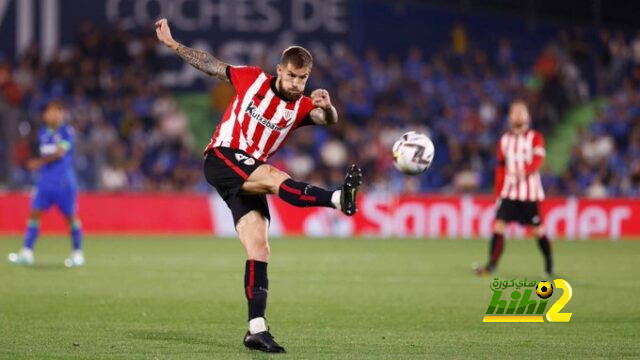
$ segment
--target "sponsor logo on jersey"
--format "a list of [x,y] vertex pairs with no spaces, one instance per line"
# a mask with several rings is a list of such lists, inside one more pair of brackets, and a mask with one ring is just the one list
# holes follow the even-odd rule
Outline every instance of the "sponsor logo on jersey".
[[286,127],[281,125],[281,123],[276,124],[276,123],[271,122],[262,115],[258,110],[256,106],[252,100],[247,107],[246,111],[252,118],[260,123],[266,127],[274,131],[281,131]]

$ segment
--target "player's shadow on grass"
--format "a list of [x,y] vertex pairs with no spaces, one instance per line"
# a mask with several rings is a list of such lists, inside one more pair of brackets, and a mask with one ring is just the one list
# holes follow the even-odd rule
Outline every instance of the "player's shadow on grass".
[[[253,351],[246,349],[241,342],[241,333],[238,342],[216,341],[215,337],[208,337],[202,338],[201,334],[196,334],[188,332],[172,331],[137,330],[129,332],[133,338],[141,340],[167,342],[178,342],[190,345],[200,345],[206,347],[205,351],[211,354],[213,358],[220,355],[223,359],[226,354],[231,354],[235,353],[248,355],[250,359],[263,359],[270,355],[270,354]],[[195,351],[199,353],[202,351]]]
[[215,339],[210,338],[204,339],[197,334],[187,332],[171,331],[138,330],[136,331],[131,331],[131,336],[137,339],[155,341],[178,342],[190,345],[203,345],[211,347],[228,347],[227,344],[220,342],[216,342]]

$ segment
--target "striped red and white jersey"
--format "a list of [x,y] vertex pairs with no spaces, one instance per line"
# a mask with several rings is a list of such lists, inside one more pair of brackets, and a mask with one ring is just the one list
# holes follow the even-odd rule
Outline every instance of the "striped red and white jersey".
[[275,83],[276,78],[256,67],[227,66],[227,77],[235,89],[236,93],[226,110],[209,143],[204,152],[215,147],[225,147],[242,150],[259,160],[266,161],[269,156],[278,150],[295,129],[301,126],[314,124],[309,117],[309,113],[314,107],[310,98],[303,96],[294,101],[288,101],[278,93]]
[[540,201],[544,200],[544,192],[539,171],[545,157],[544,138],[539,132],[530,129],[521,134],[516,134],[510,131],[502,135],[498,143],[497,150],[498,165],[496,171],[496,192],[499,197],[506,199],[525,201]]

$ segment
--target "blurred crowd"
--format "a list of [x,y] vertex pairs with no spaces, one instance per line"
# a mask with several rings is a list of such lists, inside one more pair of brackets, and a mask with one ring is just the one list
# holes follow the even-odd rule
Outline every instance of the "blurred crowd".
[[581,38],[578,45],[569,46],[574,52],[575,57],[586,68],[591,61],[595,66],[595,71],[589,72],[595,75],[596,93],[601,101],[595,102],[595,118],[585,127],[578,128],[578,138],[572,149],[568,168],[559,176],[546,176],[547,188],[558,194],[574,194],[597,198],[612,196],[640,196],[640,31],[633,36],[627,36],[621,32],[612,32],[602,30],[591,43]]
[[75,161],[80,188],[88,190],[191,190],[201,182],[201,158],[193,148],[193,141],[188,119],[180,110],[170,92],[157,80],[162,64],[158,56],[156,34],[149,33],[136,37],[116,26],[108,32],[103,32],[85,22],[78,32],[78,42],[63,47],[45,62],[36,46],[29,47],[13,66],[8,63],[0,64],[0,85],[6,106],[22,109],[5,116],[12,125],[6,133],[16,140],[7,152],[11,168],[7,177],[11,188],[23,187],[32,183],[34,175],[25,168],[27,160],[38,153],[34,146],[37,127],[42,126],[39,117],[44,104],[53,99],[62,99],[68,111],[70,120],[76,131]]
[[[506,115],[510,101],[519,96],[529,103],[535,128],[550,135],[566,109],[601,94],[607,98],[592,126],[583,130],[567,170],[558,176],[545,170],[544,179],[550,194],[599,195],[639,195],[640,156],[640,35],[630,40],[619,34],[602,33],[596,41],[588,40],[582,31],[562,32],[539,49],[536,59],[518,59],[510,38],[505,37],[490,46],[480,47],[469,40],[462,24],[453,27],[451,41],[427,56],[416,46],[404,54],[387,56],[371,48],[358,55],[345,46],[335,46],[330,56],[316,56],[308,90],[321,87],[329,91],[342,119],[336,126],[302,128],[270,161],[295,177],[330,187],[340,185],[346,166],[353,162],[363,167],[368,191],[421,192],[488,192],[492,189],[496,142],[506,127]],[[86,23],[79,30],[77,43],[63,47],[45,62],[35,46],[28,48],[16,62],[0,62],[0,109],[5,115],[3,132],[14,141],[0,140],[9,167],[3,175],[9,188],[24,188],[33,182],[33,175],[26,169],[26,161],[37,152],[33,145],[41,107],[53,98],[64,100],[77,133],[75,156],[80,187],[87,190],[128,191],[210,191],[201,174],[202,149],[195,146],[188,118],[157,75],[163,67],[155,34],[132,35],[116,26],[106,34]],[[390,147],[402,133],[411,130],[427,133],[435,142],[436,154],[432,169],[421,176],[407,177],[393,169]],[[218,120],[231,93],[229,83],[212,82],[211,110]],[[273,71],[275,60],[266,57],[262,68]]]
[[[495,149],[498,138],[507,128],[506,116],[511,100],[522,97],[529,105],[534,127],[550,139],[564,112],[573,106],[587,103],[596,96],[615,94],[629,74],[619,72],[621,67],[630,71],[634,68],[628,62],[622,66],[617,45],[598,47],[586,40],[583,30],[563,31],[539,48],[537,56],[532,59],[519,58],[508,37],[500,38],[494,46],[480,47],[468,40],[463,26],[457,25],[453,27],[451,43],[427,57],[419,48],[411,48],[403,59],[395,56],[384,57],[374,49],[368,49],[362,58],[344,48],[320,64],[310,81],[312,86],[334,89],[334,98],[345,121],[331,128],[315,130],[306,135],[292,138],[291,144],[275,157],[283,168],[300,177],[306,177],[336,185],[340,182],[343,168],[350,162],[362,163],[370,190],[406,192],[490,192],[494,183]],[[557,175],[545,167],[542,172],[548,194],[585,196],[630,195],[637,193],[633,186],[633,175],[625,161],[610,164],[609,173],[621,175],[618,188],[595,192],[591,189],[599,183],[613,184],[613,177],[596,176],[597,169],[590,169],[588,177],[576,169],[576,163],[582,158],[575,153],[565,171]],[[389,148],[403,132],[410,130],[426,132],[435,142],[436,154],[431,170],[419,177],[407,177],[394,170]],[[632,141],[628,131],[636,118],[630,113],[623,121],[628,125],[621,129],[617,156],[628,159],[626,143]],[[587,146],[588,141],[580,137],[576,148]],[[614,136],[610,126],[603,130],[606,136]],[[590,136],[592,129],[583,129],[584,136]],[[620,111],[631,110],[626,102]],[[616,117],[611,123],[620,124]]]
[[640,196],[640,67],[636,67],[633,73],[633,78],[626,79],[623,86],[608,97],[603,105],[598,106],[596,120],[586,128],[580,130],[579,139],[573,147],[568,168],[562,176],[555,179],[550,179],[550,185],[562,193],[581,194],[591,197],[598,198],[610,196]]

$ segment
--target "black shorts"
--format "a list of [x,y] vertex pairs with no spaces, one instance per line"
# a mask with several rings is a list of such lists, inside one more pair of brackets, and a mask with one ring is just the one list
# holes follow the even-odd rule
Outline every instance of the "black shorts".
[[507,199],[500,199],[496,219],[502,220],[506,222],[517,222],[522,225],[530,225],[537,226],[542,223],[539,211],[539,203],[534,201],[523,201]]
[[270,221],[270,215],[266,195],[251,195],[241,194],[240,191],[243,184],[252,172],[265,163],[252,157],[244,151],[223,147],[216,147],[208,151],[205,155],[204,168],[204,172],[207,182],[215,188],[231,210],[235,225],[242,216],[253,210],[257,210]]

